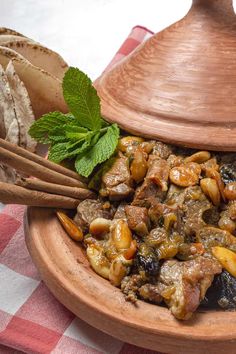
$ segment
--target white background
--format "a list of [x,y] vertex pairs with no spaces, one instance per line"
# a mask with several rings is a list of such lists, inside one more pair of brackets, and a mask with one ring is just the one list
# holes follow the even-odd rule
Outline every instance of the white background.
[[132,27],[139,24],[147,27],[156,32],[176,21],[185,15],[191,5],[191,0],[148,0],[144,1],[138,0],[0,0],[0,26],[9,27],[18,31],[30,37],[59,52],[70,65],[77,66],[88,74],[93,79],[101,73],[130,31]]

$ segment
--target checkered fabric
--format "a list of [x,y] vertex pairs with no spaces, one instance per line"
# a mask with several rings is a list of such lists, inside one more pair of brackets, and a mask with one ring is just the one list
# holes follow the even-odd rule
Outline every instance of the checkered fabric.
[[[90,326],[78,318],[57,301],[41,280],[37,271],[31,260],[24,241],[23,218],[26,207],[17,205],[10,205],[5,207],[0,215],[0,354],[26,353],[79,354],[96,354],[100,353],[121,354],[148,354],[155,353],[122,342]],[[137,26],[132,31],[108,66],[107,70],[137,47],[144,40],[151,36],[152,32],[143,27]]]

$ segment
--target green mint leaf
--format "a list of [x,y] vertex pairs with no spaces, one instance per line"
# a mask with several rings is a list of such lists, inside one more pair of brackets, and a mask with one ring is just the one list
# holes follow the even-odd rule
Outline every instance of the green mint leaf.
[[69,108],[72,113],[79,121],[82,126],[87,128],[91,130],[97,130],[101,129],[101,124],[102,122],[100,112],[100,100],[97,94],[96,90],[92,85],[92,81],[88,78],[89,77],[77,68],[70,67],[65,74],[63,81],[63,92],[64,98]]
[[70,114],[66,115],[60,112],[52,112],[42,116],[41,118],[33,123],[30,128],[29,131],[30,136],[40,143],[46,144],[50,143],[50,137],[49,139],[50,133],[56,128],[54,127],[59,127],[62,125],[75,121],[75,118],[71,115]]
[[55,127],[49,134],[48,137],[51,143],[55,143],[55,142],[72,140],[77,141],[86,138],[87,134],[91,134],[91,132],[89,133],[87,129],[82,127],[73,125],[73,121],[71,124],[67,124],[60,126]]
[[65,135],[67,139],[74,140],[78,140],[76,141],[86,138],[86,135],[89,134],[87,129],[82,127],[78,127],[73,125],[68,125],[66,126],[65,127]]
[[85,152],[84,156],[78,156],[75,163],[75,167],[78,173],[87,178],[92,172],[96,165],[100,164],[106,160],[111,157],[115,150],[118,143],[119,133],[119,129],[117,125],[113,124],[107,128],[106,132],[98,141],[92,148]]
[[65,159],[74,157],[86,150],[90,145],[90,144],[89,140],[83,140],[78,143],[79,142],[70,143],[72,142],[58,142],[51,146],[48,157],[49,159],[50,160],[56,163],[59,163]]
[[79,140],[57,141],[50,147],[48,159],[52,161],[58,163],[59,163],[65,159],[70,158],[77,156],[81,156],[82,153],[89,148],[97,143],[98,139],[99,139],[100,133],[88,132],[84,137]]

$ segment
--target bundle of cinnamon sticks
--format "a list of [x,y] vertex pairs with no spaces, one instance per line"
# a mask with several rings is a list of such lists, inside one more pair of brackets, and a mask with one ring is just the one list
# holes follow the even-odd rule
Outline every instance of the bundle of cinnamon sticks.
[[0,138],[0,163],[15,169],[15,170],[23,175],[31,176],[26,178],[22,177],[18,178],[14,184],[0,182],[0,202],[7,204],[19,204],[44,207],[49,207],[71,209],[76,208],[80,201],[89,198],[94,198],[95,194],[89,190],[83,178],[76,173],[62,166],[45,159],[18,146],[10,143]]

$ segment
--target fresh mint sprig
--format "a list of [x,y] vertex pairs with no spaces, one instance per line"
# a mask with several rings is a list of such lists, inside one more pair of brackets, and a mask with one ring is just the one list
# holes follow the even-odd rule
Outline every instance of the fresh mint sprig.
[[100,100],[94,87],[91,80],[83,72],[76,68],[70,67],[64,76],[62,85],[64,98],[71,113],[65,114],[58,112],[52,112],[44,115],[38,120],[33,123],[29,130],[31,137],[41,143],[50,145],[49,150],[49,159],[57,163],[69,158],[74,158],[76,171],[83,176],[88,177],[97,165],[105,161],[111,157],[115,150],[118,143],[119,133],[119,127],[115,124],[110,124],[103,120],[101,116]]

